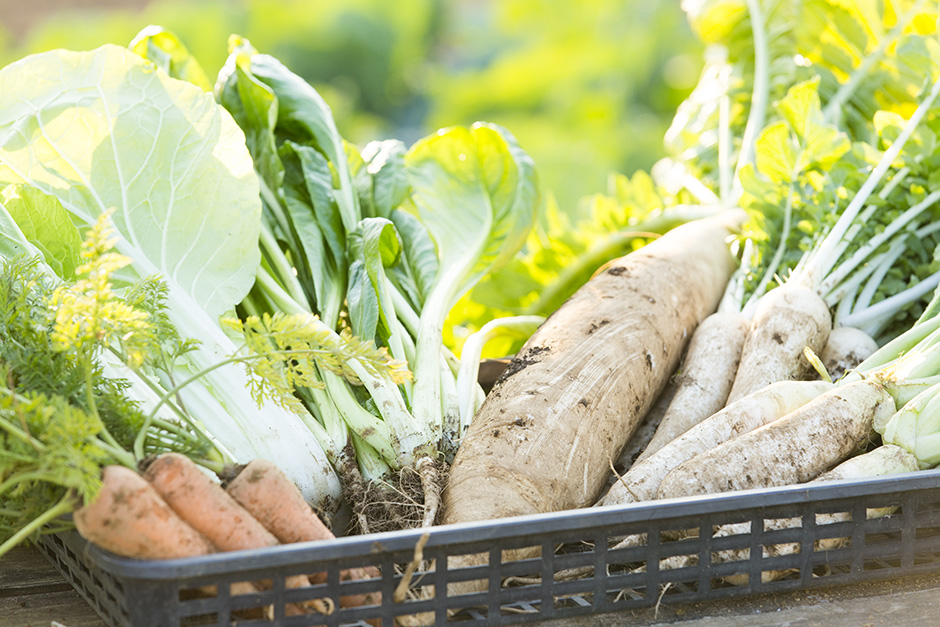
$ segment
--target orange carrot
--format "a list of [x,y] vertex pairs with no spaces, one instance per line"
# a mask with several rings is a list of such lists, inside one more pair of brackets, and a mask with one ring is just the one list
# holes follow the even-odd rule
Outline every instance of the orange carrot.
[[[224,551],[265,548],[279,544],[278,539],[236,501],[216,482],[187,457],[176,453],[164,453],[145,464],[144,475],[157,492],[177,514],[191,526],[203,534],[219,549]],[[285,578],[285,587],[298,588],[310,586],[310,582],[306,575],[296,575]],[[306,604],[321,613],[328,614],[332,612],[332,604],[317,599]],[[297,607],[287,606],[288,614],[303,613]]]
[[[296,485],[273,463],[266,460],[256,459],[247,464],[227,483],[226,491],[283,543],[289,543],[330,539],[335,537],[306,502]],[[342,607],[354,607],[381,603],[381,594],[377,592],[341,597],[340,602]],[[380,572],[373,566],[343,570],[340,576],[342,581],[380,578]],[[310,576],[312,580],[319,583],[325,580],[325,572]]]
[[139,474],[123,466],[105,466],[102,475],[103,485],[96,499],[75,511],[74,522],[80,534],[86,539],[118,555],[141,559],[166,559],[199,556],[214,553],[215,549],[207,538],[195,530],[177,515]]
[[224,489],[186,456],[176,453],[164,453],[144,465],[143,475],[166,502],[182,519],[205,536],[221,551],[227,551],[262,548],[279,544],[276,538],[226,493]]
[[[79,533],[87,540],[118,555],[140,559],[166,559],[201,556],[216,552],[215,548],[206,537],[191,527],[172,510],[145,479],[126,466],[105,466],[102,473],[102,487],[97,497],[74,512],[73,519]],[[231,595],[254,593],[259,590],[249,582],[231,583]],[[207,586],[199,592],[212,597],[217,594],[215,586]]]
[[316,540],[333,539],[334,535],[308,505],[294,483],[272,462],[261,459],[256,459],[245,465],[241,470],[226,486],[226,490],[231,497],[247,510],[282,543],[291,543]]

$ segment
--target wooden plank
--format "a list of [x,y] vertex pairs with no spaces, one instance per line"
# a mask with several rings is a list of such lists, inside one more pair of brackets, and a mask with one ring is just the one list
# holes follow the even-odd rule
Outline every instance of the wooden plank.
[[20,546],[13,549],[0,560],[0,597],[14,595],[33,588],[45,589],[51,587],[57,590],[71,589],[71,587],[38,550],[30,546]]
[[0,561],[0,625],[22,627],[48,627],[56,622],[65,627],[100,627],[105,624],[94,611],[38,550],[32,547],[22,546],[9,551]]
[[50,627],[54,622],[64,627],[101,627],[105,624],[89,605],[69,586],[67,590],[52,592],[31,593],[18,596],[0,597],[0,625],[12,627]]

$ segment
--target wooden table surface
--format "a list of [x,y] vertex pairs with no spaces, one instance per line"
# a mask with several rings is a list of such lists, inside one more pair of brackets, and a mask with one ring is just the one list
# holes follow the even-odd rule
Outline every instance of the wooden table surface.
[[[573,627],[633,625],[678,625],[682,627],[770,627],[774,626],[839,627],[901,627],[940,624],[940,574],[894,580],[713,602],[661,607],[654,609],[581,617],[576,619],[554,620],[535,623],[547,627]],[[37,550],[21,546],[0,560],[0,627],[101,627],[104,623]]]

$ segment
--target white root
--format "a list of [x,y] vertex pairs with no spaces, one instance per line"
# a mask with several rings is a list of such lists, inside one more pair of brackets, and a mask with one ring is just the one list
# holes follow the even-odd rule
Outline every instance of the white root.
[[648,457],[676,438],[724,407],[734,381],[749,323],[741,313],[719,311],[706,318],[696,329],[691,339],[677,381],[676,392],[651,441],[637,459],[637,463]]
[[808,379],[812,372],[811,364],[804,358],[804,350],[807,346],[816,354],[822,353],[831,329],[832,321],[829,309],[825,302],[811,289],[786,284],[765,294],[758,303],[743,350],[735,381],[728,399],[729,404],[776,381]]
[[836,387],[772,423],[740,436],[697,456],[673,469],[660,483],[658,498],[670,498],[794,484],[809,481],[864,447],[868,443],[874,420],[896,412],[894,399],[875,381],[865,380]]
[[599,501],[598,505],[613,505],[655,499],[661,481],[674,468],[701,453],[705,453],[727,441],[774,421],[807,403],[832,387],[830,383],[819,381],[783,381],[759,391],[734,403],[698,424],[647,458],[634,464],[626,474],[612,486],[606,495]]
[[[868,453],[851,458],[815,479],[809,483],[856,479],[917,471],[919,467],[917,458],[903,448],[888,444],[879,447]],[[713,563],[745,562],[750,559],[750,548],[716,550],[711,558]],[[761,551],[764,558],[795,554],[800,552],[801,547],[799,542],[763,544]],[[744,522],[720,526],[712,535],[716,538],[751,534],[751,522]],[[786,529],[799,528],[802,524],[801,518],[764,520],[764,531],[769,532]],[[815,523],[818,527],[852,520],[851,515],[846,512],[816,514]],[[834,550],[847,544],[849,538],[845,537],[819,538],[814,545],[814,551]],[[677,556],[664,564],[660,568],[677,568],[694,564],[693,556]],[[767,570],[761,572],[761,579],[765,583],[787,576],[788,570]],[[723,580],[733,585],[748,585],[748,574],[727,575]],[[895,508],[868,509],[866,516],[870,519],[889,515]]]
[[820,358],[828,373],[834,381],[838,380],[848,371],[855,368],[878,349],[878,345],[873,338],[863,331],[853,327],[837,327],[830,332],[828,340]]

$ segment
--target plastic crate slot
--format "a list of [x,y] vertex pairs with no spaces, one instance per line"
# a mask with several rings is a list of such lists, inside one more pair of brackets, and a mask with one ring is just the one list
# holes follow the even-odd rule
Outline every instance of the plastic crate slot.
[[894,559],[875,558],[864,560],[863,565],[863,571],[894,570],[900,569],[901,563],[900,558]]
[[609,594],[608,604],[612,606],[628,601],[643,601],[647,596],[645,587],[632,588],[628,587],[624,587],[615,592]]
[[688,539],[689,538],[696,538],[699,534],[699,527],[686,527],[682,528],[663,529],[659,531],[660,544],[664,545],[676,542],[680,542]]
[[219,624],[219,617],[218,613],[209,613],[205,614],[188,616],[184,624],[188,627],[193,627],[209,625],[215,625]]
[[537,559],[542,555],[542,549],[541,545],[524,545],[517,548],[506,549],[499,552],[499,563],[503,565],[514,562],[530,560],[534,557]]
[[523,614],[535,614],[542,613],[542,608],[541,603],[537,600],[525,600],[512,603],[503,604],[499,606],[499,616],[507,616]]
[[914,566],[920,566],[932,564],[937,564],[940,559],[940,555],[934,554],[922,555],[924,554],[919,554],[914,557]]
[[940,536],[940,527],[920,527],[915,530],[915,539],[919,540],[933,538]]

